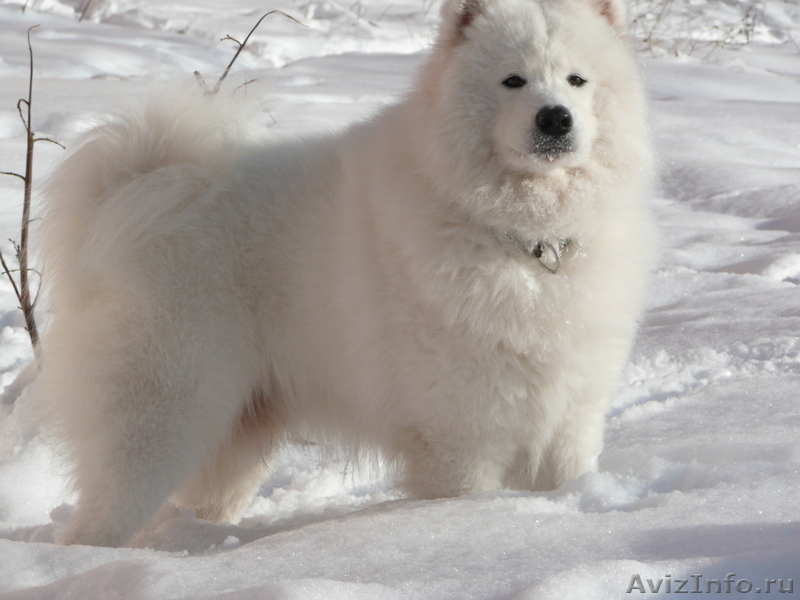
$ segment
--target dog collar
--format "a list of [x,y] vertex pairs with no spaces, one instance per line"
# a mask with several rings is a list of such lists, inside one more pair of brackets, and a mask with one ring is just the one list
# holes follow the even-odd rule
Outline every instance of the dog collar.
[[509,232],[507,236],[515,245],[519,247],[528,255],[536,259],[543,268],[552,274],[556,274],[561,267],[561,259],[564,253],[570,246],[573,242],[572,238],[558,238],[551,241],[545,238],[541,238],[535,242],[526,242],[513,233]]

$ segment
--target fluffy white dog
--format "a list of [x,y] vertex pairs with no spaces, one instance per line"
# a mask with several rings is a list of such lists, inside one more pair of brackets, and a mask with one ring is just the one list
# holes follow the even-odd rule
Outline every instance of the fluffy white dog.
[[263,479],[270,450],[297,431],[358,449],[378,450],[401,470],[401,486],[415,498],[468,494],[503,486],[544,491],[597,466],[607,398],[614,389],[636,330],[651,258],[652,222],[642,198],[650,182],[652,166],[642,82],[626,36],[622,0],[448,0],[438,40],[411,94],[367,123],[326,138],[244,144],[227,135],[218,103],[174,98],[153,102],[144,114],[98,128],[62,165],[50,183],[44,228],[46,272],[54,320],[44,338],[40,393],[46,394],[72,458],[79,501],[67,543],[121,545],[142,528],[169,497],[212,520],[235,520]]

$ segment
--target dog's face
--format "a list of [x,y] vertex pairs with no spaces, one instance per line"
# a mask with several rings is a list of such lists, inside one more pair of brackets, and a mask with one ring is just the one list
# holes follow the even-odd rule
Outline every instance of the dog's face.
[[497,154],[505,163],[523,171],[546,172],[556,167],[577,165],[584,160],[594,140],[597,124],[593,109],[594,73],[590,65],[568,57],[549,56],[551,52],[534,52],[518,53],[513,62],[497,62],[494,71],[496,114],[492,134]]
[[508,169],[526,174],[546,174],[556,169],[580,165],[589,156],[598,134],[597,95],[607,92],[605,60],[615,60],[614,52],[603,51],[619,44],[620,31],[615,24],[624,21],[624,15],[609,12],[611,4],[596,4],[591,0],[532,1],[454,0],[450,9],[445,8],[445,16],[454,26],[442,33],[450,36],[454,57],[460,64],[452,70],[453,99],[460,104],[459,110],[472,132],[480,131],[484,144],[491,145],[494,154]]

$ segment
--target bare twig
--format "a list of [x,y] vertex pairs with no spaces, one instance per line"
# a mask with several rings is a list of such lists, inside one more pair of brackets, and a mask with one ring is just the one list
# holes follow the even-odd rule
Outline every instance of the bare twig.
[[199,71],[194,71],[194,75],[204,95],[209,95],[210,91],[203,77]]
[[667,0],[661,5],[661,9],[656,17],[654,22],[649,32],[646,36],[644,42],[651,45],[653,36],[656,30],[661,23],[662,19],[668,14],[672,5],[672,0]]
[[235,92],[240,89],[245,89],[246,91],[247,86],[257,81],[257,79],[249,79],[236,88],[235,88],[234,92]]
[[394,4],[389,4],[383,11],[375,21],[376,23],[382,20],[383,17],[387,14],[389,10],[393,8]]
[[7,265],[7,264],[1,251],[0,252],[0,264],[2,264],[4,274],[6,275],[11,283],[16,296],[21,306],[22,302],[22,297],[15,280],[11,274],[12,272]]
[[11,172],[0,172],[0,174],[5,175],[7,175],[17,177],[25,181],[25,177],[24,176],[17,173]]
[[[37,276],[41,277],[41,273],[40,271],[36,269],[30,268],[29,271],[36,274]],[[13,269],[9,268],[9,273],[18,273],[20,269]],[[14,244],[12,239],[8,241],[11,241],[13,245]],[[0,261],[0,267],[2,263]]]
[[799,54],[800,52],[800,45],[796,42],[791,34],[787,32],[787,35],[790,41],[794,46],[798,52]]
[[654,52],[664,51],[675,54],[702,55],[700,60],[706,60],[715,52],[721,49],[747,45],[755,40],[757,30],[763,23],[763,2],[757,0],[753,3],[735,2],[730,5],[738,7],[740,14],[738,22],[726,24],[728,17],[717,19],[713,12],[708,12],[709,7],[714,8],[714,3],[708,4],[703,8],[691,0],[631,0],[631,32],[642,48]]
[[16,106],[17,106],[19,116],[26,128],[27,130],[27,124],[24,115],[23,116],[22,105],[23,103],[28,102],[24,99],[19,99]]
[[[279,10],[272,10],[262,16],[253,27],[242,42],[240,42],[234,38],[228,35],[222,40],[230,40],[239,45],[236,52],[212,90],[205,93],[212,96],[217,93],[233,65],[244,48],[251,36],[266,17],[274,14],[278,14],[294,21],[302,26],[307,26],[295,18]],[[205,87],[204,82],[201,87]]]
[[52,143],[59,146],[60,147],[66,151],[66,147],[62,144],[49,138],[35,138],[33,141],[35,142],[44,141]]
[[79,18],[78,21],[81,22],[85,17],[88,10],[92,4],[94,0],[87,0],[83,8]]
[[33,303],[31,298],[28,274],[28,247],[31,197],[33,178],[33,154],[35,139],[32,129],[31,109],[33,80],[33,54],[30,36],[31,30],[39,25],[28,28],[27,37],[30,63],[28,97],[25,102],[27,107],[27,119],[25,120],[27,135],[27,144],[23,209],[20,246],[18,250],[21,307],[25,317],[26,326],[35,352],[38,351],[38,343],[39,339],[33,312]]
[[63,145],[47,137],[36,137],[32,128],[32,94],[34,65],[31,38],[31,32],[38,24],[28,29],[27,36],[29,55],[29,81],[27,98],[20,99],[17,104],[18,113],[26,131],[26,158],[24,175],[13,172],[4,172],[0,173],[22,179],[24,183],[23,207],[20,238],[20,244],[12,242],[19,265],[19,285],[6,262],[5,258],[0,251],[0,265],[11,283],[18,300],[25,319],[26,328],[30,337],[34,352],[38,359],[39,349],[39,337],[34,316],[34,309],[35,301],[32,297],[29,276],[32,270],[28,267],[29,227],[32,220],[30,215],[33,180],[33,161],[34,147],[36,142],[44,141],[56,144],[64,149]]

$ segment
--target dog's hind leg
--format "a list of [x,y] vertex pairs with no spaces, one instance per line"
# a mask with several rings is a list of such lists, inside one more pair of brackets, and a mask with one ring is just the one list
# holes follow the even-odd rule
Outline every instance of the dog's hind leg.
[[259,390],[254,393],[251,400],[234,426],[230,438],[224,441],[212,459],[201,467],[173,497],[179,505],[195,506],[198,518],[219,522],[235,522],[248,504],[264,479],[269,467],[269,461],[278,432],[277,421],[270,399]]
[[63,541],[69,544],[113,546],[123,545],[148,522],[178,485],[197,469],[197,463],[211,454],[210,448],[219,444],[218,436],[203,413],[209,404],[198,398],[197,386],[184,383],[161,386],[154,382],[138,383],[118,390],[110,399],[116,405],[104,414],[95,413],[97,433],[90,433],[77,445],[74,481],[79,497],[75,518],[70,530]]
[[226,437],[240,410],[246,379],[215,355],[200,322],[187,320],[180,314],[151,309],[121,296],[106,293],[95,302],[88,300],[82,309],[59,314],[43,344],[42,392],[50,396],[66,446],[74,463],[73,484],[79,495],[74,521],[63,539],[65,543],[110,546],[121,546],[149,521],[168,497]]
[[73,443],[76,462],[74,473],[74,485],[79,494],[76,514],[70,530],[63,540],[67,544],[118,546],[125,544],[135,532],[145,525],[167,498],[169,494],[192,468],[193,455],[204,450],[192,439],[200,432],[189,424],[193,410],[178,405],[195,403],[191,390],[175,386],[159,389],[154,385],[140,382],[138,386],[122,386],[105,397],[115,407],[94,411],[91,415],[96,431],[86,431],[84,439]]

